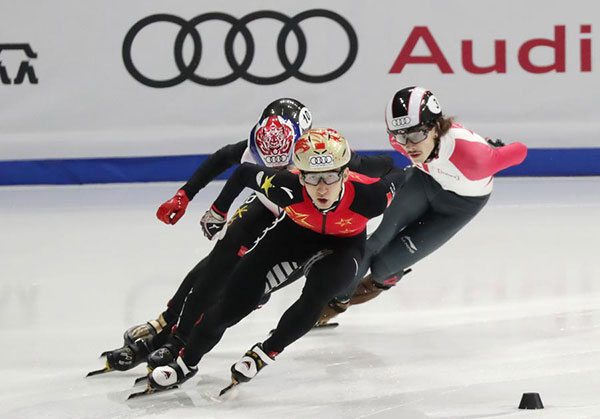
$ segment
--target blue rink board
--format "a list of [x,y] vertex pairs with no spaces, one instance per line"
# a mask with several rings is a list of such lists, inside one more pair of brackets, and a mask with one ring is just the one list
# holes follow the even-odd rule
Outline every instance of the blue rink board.
[[[185,155],[179,156],[101,158],[34,160],[22,160],[0,161],[0,185],[75,184],[104,183],[154,182],[165,181],[186,181],[209,155]],[[496,176],[600,176],[600,148],[541,149],[529,149],[527,158],[521,165],[504,170]],[[397,165],[405,166],[409,161],[397,152],[376,150],[378,151],[359,151],[360,154],[377,154],[386,153],[392,156]],[[217,179],[225,179],[231,174],[231,169],[219,175]]]

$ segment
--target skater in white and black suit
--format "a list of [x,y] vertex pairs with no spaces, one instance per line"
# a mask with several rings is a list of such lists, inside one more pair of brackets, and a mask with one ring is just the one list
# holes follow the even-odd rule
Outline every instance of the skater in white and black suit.
[[[440,104],[431,91],[421,87],[408,87],[396,92],[387,105],[385,118],[390,145],[413,162],[413,166],[407,169],[407,178],[402,193],[397,195],[390,207],[386,211],[380,225],[367,241],[366,253],[357,278],[363,278],[345,293],[332,300],[324,310],[318,324],[323,325],[353,304],[360,304],[370,300],[394,285],[411,266],[442,246],[476,216],[488,201],[493,188],[493,175],[502,169],[519,164],[525,159],[527,152],[526,146],[518,142],[506,145],[500,140],[487,140],[443,115]],[[370,275],[362,277],[370,269]]]

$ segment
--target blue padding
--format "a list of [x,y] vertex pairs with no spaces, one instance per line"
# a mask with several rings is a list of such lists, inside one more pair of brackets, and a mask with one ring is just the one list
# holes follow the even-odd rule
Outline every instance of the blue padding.
[[[0,161],[0,185],[64,184],[113,183],[174,181],[187,180],[197,168],[209,155],[191,156],[139,157],[121,158],[68,159],[50,160]],[[222,179],[227,178],[232,170],[229,170],[217,178]]]
[[[186,181],[209,155],[188,156],[140,157],[117,158],[71,159],[0,161],[0,185],[67,184],[148,182],[167,181]],[[530,149],[526,160],[521,165],[509,168],[499,173],[498,176],[600,176],[600,148],[577,148],[575,149]],[[360,154],[372,154],[389,153],[397,164],[403,166],[408,164],[408,160],[395,151],[361,151]],[[231,171],[231,169],[217,178],[224,179],[228,177]]]
[[[517,166],[511,167],[499,172],[496,176],[600,176],[600,148],[565,148],[539,149],[529,149],[527,157],[523,163]],[[410,164],[409,159],[396,152],[390,152],[396,165],[403,166]],[[380,151],[367,151],[360,154],[376,154],[381,153]]]

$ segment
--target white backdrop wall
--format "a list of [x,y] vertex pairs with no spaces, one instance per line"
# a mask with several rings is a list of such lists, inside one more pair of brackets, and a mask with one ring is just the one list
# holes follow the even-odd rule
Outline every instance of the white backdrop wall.
[[[388,149],[383,123],[384,107],[394,90],[415,84],[426,86],[436,93],[446,113],[481,134],[522,141],[532,148],[567,148],[596,147],[600,125],[598,118],[600,80],[595,59],[600,53],[597,33],[600,29],[600,3],[592,1],[507,0],[502,2],[474,0],[432,1],[252,1],[203,2],[187,0],[168,2],[155,0],[103,1],[57,0],[50,2],[24,0],[0,2],[0,73],[5,74],[0,85],[0,160],[134,156],[155,156],[208,153],[225,144],[245,138],[266,103],[280,96],[298,97],[313,110],[315,125],[336,127],[348,137],[355,149]],[[136,80],[126,68],[122,53],[125,36],[138,21],[156,14],[170,14],[185,21],[210,12],[222,12],[239,19],[258,10],[275,10],[291,17],[316,7],[333,11],[348,21],[358,40],[357,57],[348,70],[338,78],[324,83],[309,83],[293,77],[276,84],[260,85],[240,79],[216,88],[187,80],[168,88],[149,87]],[[180,73],[175,63],[174,44],[181,26],[158,21],[140,30],[132,42],[131,55],[135,67],[148,78],[169,79]],[[340,25],[325,17],[314,17],[299,23],[306,40],[306,59],[299,70],[312,75],[327,73],[340,66],[349,53],[348,35]],[[248,72],[256,75],[272,76],[284,71],[277,53],[277,40],[284,23],[271,19],[258,19],[246,24],[256,47]],[[215,78],[231,73],[224,51],[225,38],[232,24],[210,19],[197,25],[202,51],[196,74]],[[189,34],[183,42],[183,59],[188,64],[194,55],[194,40]],[[287,38],[286,51],[292,62],[298,54],[298,42],[293,33]],[[234,54],[240,63],[247,49],[240,33],[234,40]],[[6,46],[28,44],[37,57],[31,58],[20,49]],[[17,76],[23,61],[32,68],[18,84]],[[485,74],[476,74],[477,68],[495,67]]]

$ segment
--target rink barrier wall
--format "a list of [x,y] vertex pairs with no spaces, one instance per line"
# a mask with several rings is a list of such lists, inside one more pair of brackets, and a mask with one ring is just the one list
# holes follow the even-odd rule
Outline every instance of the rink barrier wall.
[[[33,185],[50,184],[59,185],[80,184],[186,181],[196,169],[209,155],[196,155],[141,157],[58,159],[0,161],[0,185]],[[496,176],[600,176],[600,148],[574,148],[552,149],[539,148],[529,150],[527,158],[521,165],[503,170]],[[368,155],[386,153],[392,156],[397,166],[409,165],[408,159],[393,151],[375,151],[359,151],[360,154]],[[216,178],[223,179],[228,178],[233,169],[229,169]]]

